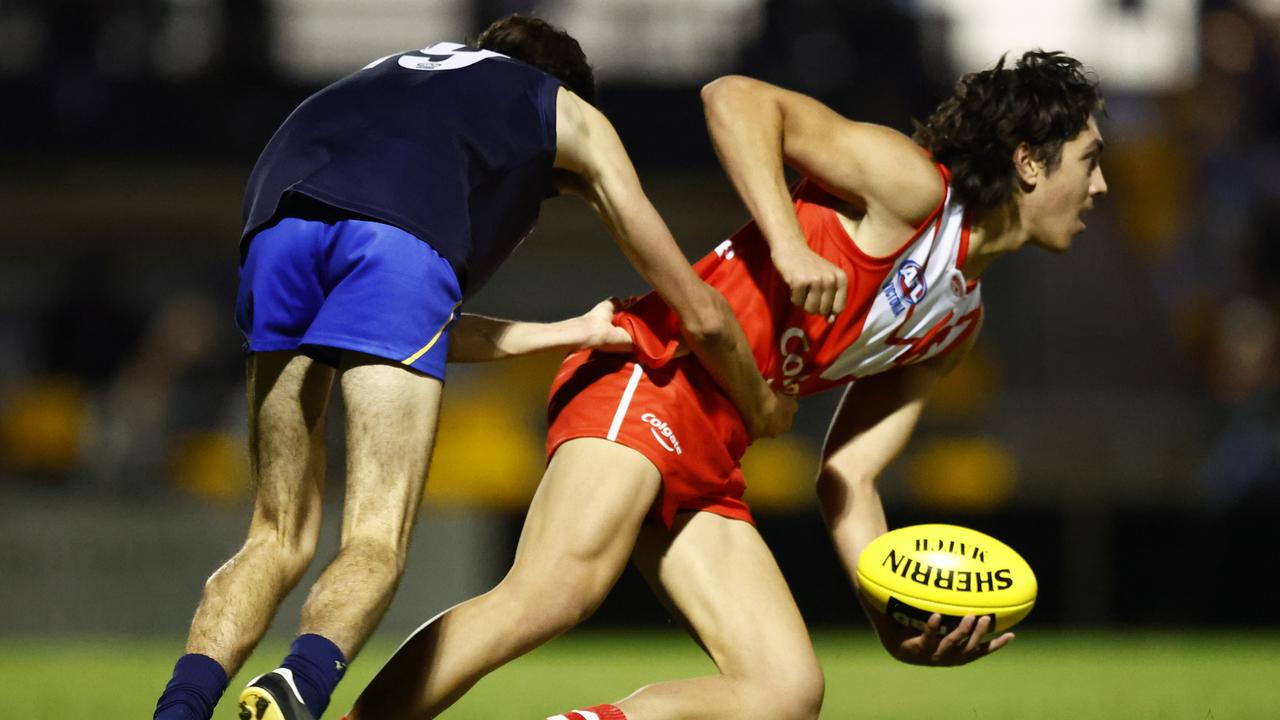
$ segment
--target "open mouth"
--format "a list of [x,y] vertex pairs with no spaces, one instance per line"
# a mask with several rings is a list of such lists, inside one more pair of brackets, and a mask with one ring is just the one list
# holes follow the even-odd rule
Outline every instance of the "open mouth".
[[1086,223],[1084,221],[1085,216],[1092,210],[1092,207],[1086,206],[1078,213],[1077,218],[1077,222],[1081,230],[1082,230],[1086,227]]

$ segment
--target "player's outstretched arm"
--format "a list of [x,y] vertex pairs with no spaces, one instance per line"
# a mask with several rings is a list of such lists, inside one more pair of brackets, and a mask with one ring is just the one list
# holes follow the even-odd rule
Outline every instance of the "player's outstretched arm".
[[[817,485],[821,509],[842,562],[856,587],[858,558],[869,543],[888,529],[877,485],[879,475],[904,448],[919,419],[931,390],[955,362],[950,356],[862,379],[846,391],[827,434]],[[885,649],[895,658],[909,664],[941,666],[966,664],[1006,645],[1014,636],[1009,632],[986,643],[980,639],[989,629],[989,620],[968,616],[950,634],[940,634],[941,616],[933,616],[922,634],[897,623],[863,603]],[[968,345],[951,354],[957,361],[967,349]]]
[[604,300],[580,316],[556,322],[545,323],[500,319],[472,314],[463,314],[451,330],[449,337],[448,358],[449,362],[483,362],[543,352],[568,352],[580,349],[595,348],[615,352],[627,351],[632,347],[631,339],[626,331],[611,324],[615,308],[614,300]]
[[912,227],[927,218],[941,200],[942,185],[936,169],[916,144],[902,134],[888,128],[848,120],[810,97],[743,76],[726,76],[703,87],[702,96],[708,130],[723,167],[770,245],[773,262],[792,291],[792,301],[813,313],[840,312],[845,302],[847,280],[841,271],[809,250],[795,212],[786,182],[784,163],[807,175],[838,196],[871,215]]
[[597,212],[630,262],[678,315],[686,342],[741,412],[753,437],[776,436],[788,429],[796,408],[795,399],[771,391],[756,365],[745,335],[725,298],[697,277],[654,206],[643,191],[634,168],[613,127],[599,111],[562,88],[557,101],[557,168],[568,171],[574,179],[562,188],[584,198]]

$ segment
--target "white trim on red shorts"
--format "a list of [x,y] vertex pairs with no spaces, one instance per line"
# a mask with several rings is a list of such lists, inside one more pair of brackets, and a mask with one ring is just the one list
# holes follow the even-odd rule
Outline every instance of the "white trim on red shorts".
[[631,377],[623,393],[607,434],[606,439],[610,441],[616,441],[621,425],[643,372],[642,366],[636,363]]

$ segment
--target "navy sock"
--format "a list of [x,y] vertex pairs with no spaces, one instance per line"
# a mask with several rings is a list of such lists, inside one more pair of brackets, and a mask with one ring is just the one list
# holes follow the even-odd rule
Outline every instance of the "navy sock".
[[229,680],[223,667],[210,657],[199,654],[187,654],[180,658],[175,665],[172,677],[158,701],[154,716],[154,720],[210,720],[218,701],[227,687]]
[[314,717],[319,718],[327,707],[337,684],[345,672],[347,662],[340,649],[328,639],[316,634],[304,634],[295,639],[290,648],[290,652],[281,666],[292,671],[296,685],[303,701]]

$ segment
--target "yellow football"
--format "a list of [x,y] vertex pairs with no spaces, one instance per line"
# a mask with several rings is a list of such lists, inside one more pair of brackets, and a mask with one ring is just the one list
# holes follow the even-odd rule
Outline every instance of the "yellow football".
[[891,530],[872,541],[860,555],[857,570],[859,590],[873,608],[910,627],[922,629],[932,613],[942,614],[944,632],[950,632],[964,615],[993,616],[993,625],[987,637],[1006,631],[1025,618],[1033,607],[1037,593],[1037,581],[1028,563],[1012,548],[990,536],[968,528],[942,524],[925,524]]

